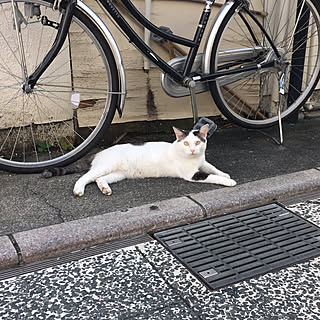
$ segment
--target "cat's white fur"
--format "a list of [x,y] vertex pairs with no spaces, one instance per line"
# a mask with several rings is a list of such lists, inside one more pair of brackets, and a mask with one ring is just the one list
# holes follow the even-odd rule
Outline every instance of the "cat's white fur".
[[[204,125],[199,132],[199,136],[194,135],[192,130],[187,137],[184,132],[176,128],[173,128],[177,139],[174,143],[158,142],[150,142],[137,146],[129,144],[116,145],[98,153],[92,161],[90,170],[79,179],[76,183],[73,191],[76,196],[83,196],[86,185],[92,182],[96,182],[100,190],[107,195],[111,195],[112,191],[109,185],[115,182],[128,178],[163,177],[178,177],[193,182],[200,182],[218,184],[229,186],[235,186],[236,182],[231,179],[229,175],[217,169],[205,160],[206,140],[208,125]],[[206,174],[199,174],[199,171]],[[198,177],[194,176],[198,173]]]

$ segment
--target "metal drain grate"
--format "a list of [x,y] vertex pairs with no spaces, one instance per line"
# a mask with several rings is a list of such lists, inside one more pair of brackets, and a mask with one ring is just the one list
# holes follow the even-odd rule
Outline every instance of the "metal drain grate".
[[216,289],[284,267],[320,255],[320,228],[275,203],[274,204],[226,215],[209,220],[156,233],[155,238],[159,241],[182,263],[211,289]]

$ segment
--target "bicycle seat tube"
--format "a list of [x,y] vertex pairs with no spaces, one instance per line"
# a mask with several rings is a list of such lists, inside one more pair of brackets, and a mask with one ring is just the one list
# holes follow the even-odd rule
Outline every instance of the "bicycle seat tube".
[[75,7],[76,7],[76,0],[63,0],[60,5],[61,7],[65,7],[65,11],[62,15],[57,34],[54,42],[51,48],[48,53],[40,64],[34,72],[34,73],[29,76],[26,82],[23,87],[23,90],[27,93],[31,92],[38,80],[45,71],[56,57],[63,45],[67,36],[68,32],[72,19]]

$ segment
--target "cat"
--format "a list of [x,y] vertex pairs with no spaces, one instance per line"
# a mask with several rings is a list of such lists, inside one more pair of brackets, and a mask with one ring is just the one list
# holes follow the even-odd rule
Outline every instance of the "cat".
[[[226,186],[235,186],[236,182],[229,175],[217,169],[205,160],[205,153],[207,142],[208,125],[204,125],[198,130],[186,131],[173,127],[176,139],[173,143],[161,142],[148,142],[142,145],[124,144],[115,145],[98,153],[94,156],[93,160],[86,163],[86,169],[90,169],[74,184],[73,194],[77,196],[83,196],[87,184],[95,182],[103,194],[112,195],[110,184],[129,178],[164,177],[177,177],[192,182],[197,182],[218,184]],[[43,177],[50,177],[54,175],[62,175],[81,171],[85,168],[78,165],[71,165],[64,168],[54,168],[48,169],[43,172]]]

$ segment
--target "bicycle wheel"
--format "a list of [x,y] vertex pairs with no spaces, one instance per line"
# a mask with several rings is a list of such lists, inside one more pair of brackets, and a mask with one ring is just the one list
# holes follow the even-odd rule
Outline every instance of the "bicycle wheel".
[[38,81],[33,89],[26,92],[23,86],[28,77],[42,61],[55,39],[61,16],[61,12],[52,10],[52,3],[41,0],[15,0],[13,9],[11,0],[0,0],[0,146],[0,169],[16,172],[38,172],[48,167],[66,165],[80,158],[94,146],[111,123],[116,109],[117,94],[111,94],[119,91],[119,82],[115,61],[110,48],[100,31],[88,17],[76,9],[65,43],[56,58]]
[[[251,3],[249,9],[265,28],[281,56],[281,60],[277,67],[245,72],[235,75],[222,77],[210,83],[211,94],[219,109],[227,118],[244,127],[251,128],[261,128],[271,126],[278,122],[278,112],[282,112],[280,117],[285,118],[305,103],[317,85],[320,74],[320,3],[316,0],[258,0]],[[235,3],[222,22],[212,48],[211,61],[211,72],[230,70],[235,68],[251,66],[266,62],[270,62],[277,58],[270,44],[261,30],[249,15],[242,9],[237,11],[238,5]]]

